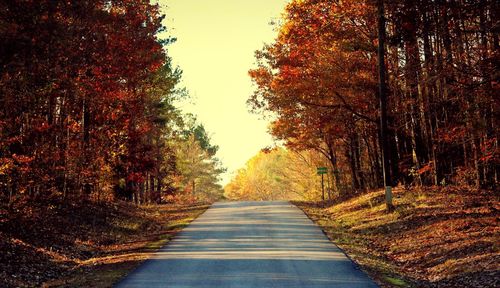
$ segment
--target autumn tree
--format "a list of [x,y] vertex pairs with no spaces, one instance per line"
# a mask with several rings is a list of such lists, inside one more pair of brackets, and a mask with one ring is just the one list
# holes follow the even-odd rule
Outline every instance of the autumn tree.
[[220,180],[220,176],[225,170],[216,156],[218,146],[212,144],[210,137],[203,125],[198,122],[192,115],[186,115],[185,118],[184,128],[180,130],[179,136],[175,143],[176,166],[178,170],[178,180],[175,185],[181,194],[189,195],[193,198],[208,200],[216,200],[221,198],[223,193],[222,186],[219,184]]

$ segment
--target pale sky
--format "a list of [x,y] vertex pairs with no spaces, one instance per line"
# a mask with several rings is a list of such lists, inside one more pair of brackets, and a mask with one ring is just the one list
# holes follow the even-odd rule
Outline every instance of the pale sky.
[[191,104],[183,104],[181,110],[195,114],[211,136],[212,142],[220,147],[217,156],[228,170],[222,181],[224,185],[229,181],[233,172],[241,167],[262,148],[273,144],[271,136],[267,134],[267,122],[258,115],[251,114],[245,102],[253,91],[252,84],[247,71],[255,66],[254,51],[262,48],[264,43],[271,43],[277,34],[269,22],[280,17],[288,0],[159,0],[167,17],[166,24],[170,35],[177,38],[177,42],[168,46],[168,53],[173,59],[173,63],[183,70],[183,85],[187,88],[192,96]]

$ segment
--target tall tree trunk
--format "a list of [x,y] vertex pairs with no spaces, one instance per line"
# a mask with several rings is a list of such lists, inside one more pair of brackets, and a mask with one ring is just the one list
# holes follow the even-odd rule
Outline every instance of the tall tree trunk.
[[153,202],[157,202],[158,196],[157,197],[157,192],[155,189],[155,177],[152,172],[149,176],[149,180],[150,188],[149,186],[150,196],[150,201]]
[[192,182],[192,196],[195,196],[196,195],[195,190],[196,186],[195,179],[193,179]]
[[161,203],[162,191],[162,177],[158,175],[157,178],[157,203]]
[[[84,155],[83,156],[84,167],[83,169],[87,168],[90,162],[90,157],[89,153],[90,149],[90,113],[89,109],[88,100],[84,98],[82,105],[82,119],[83,141],[83,148],[82,150]],[[91,187],[90,180],[88,176],[83,179],[83,191],[84,197],[88,197],[91,192]]]
[[422,26],[422,33],[424,53],[424,69],[425,73],[421,83],[423,90],[424,108],[423,112],[424,122],[424,126],[427,137],[427,158],[432,170],[432,181],[433,185],[438,185],[437,162],[435,155],[435,150],[433,122],[434,97],[433,81],[431,81],[435,75],[433,63],[434,58],[433,57],[431,44],[429,27],[430,25],[430,11],[429,0],[422,0],[421,5],[423,9],[422,17],[423,21]]
[[335,187],[336,191],[339,196],[341,196],[341,189],[340,174],[338,166],[337,159],[333,145],[335,145],[332,143],[328,145],[328,147],[329,159],[332,166],[333,171],[332,176],[334,177]]
[[380,125],[381,133],[380,133],[382,153],[384,181],[386,201],[386,206],[388,211],[393,211],[392,192],[392,183],[389,165],[390,165],[389,160],[390,158],[389,153],[387,119],[387,97],[386,78],[385,55],[385,40],[386,34],[384,4],[383,0],[377,0],[378,12],[378,59],[379,81],[380,114]]

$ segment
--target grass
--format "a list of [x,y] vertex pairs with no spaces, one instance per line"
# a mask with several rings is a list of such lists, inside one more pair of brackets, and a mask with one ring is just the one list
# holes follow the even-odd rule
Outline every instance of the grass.
[[386,214],[383,191],[377,191],[358,196],[342,202],[317,203],[311,202],[295,202],[310,218],[321,226],[330,239],[334,242],[377,281],[381,287],[498,287],[500,274],[498,268],[500,257],[497,241],[500,235],[498,224],[499,195],[492,191],[482,191],[462,190],[450,187],[413,190],[394,189],[395,212]]
[[385,276],[384,279],[386,282],[395,287],[411,287],[410,284],[403,280],[399,278],[389,277],[391,276]]

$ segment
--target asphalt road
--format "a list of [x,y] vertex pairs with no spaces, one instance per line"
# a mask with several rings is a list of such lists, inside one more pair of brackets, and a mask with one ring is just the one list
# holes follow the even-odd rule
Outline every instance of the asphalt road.
[[320,229],[295,206],[287,202],[221,202],[215,204],[164,247],[151,259],[147,261],[119,283],[115,287],[173,287],[198,288],[253,287],[257,288],[278,287],[290,288],[297,287],[311,288],[316,287],[377,287],[364,272],[360,271],[338,248],[330,242]]

